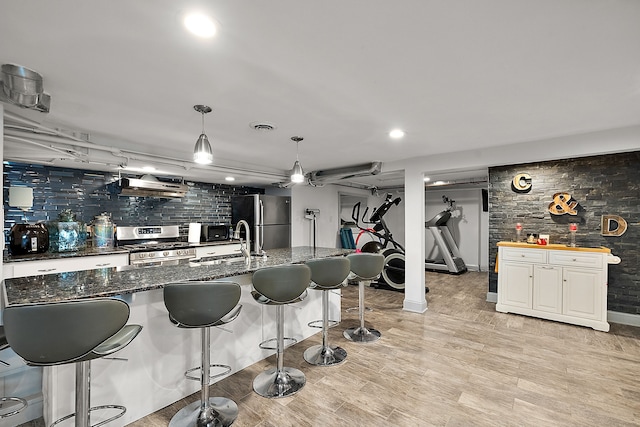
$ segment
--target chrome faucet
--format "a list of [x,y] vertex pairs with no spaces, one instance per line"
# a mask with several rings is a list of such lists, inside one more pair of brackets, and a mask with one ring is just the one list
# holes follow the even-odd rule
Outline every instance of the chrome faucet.
[[[250,244],[250,228],[248,223],[244,220],[239,220],[236,226],[236,229],[234,233],[234,238],[240,240],[241,247],[240,250],[242,254],[245,258],[245,260],[249,260],[251,251]],[[244,226],[246,237],[246,241],[243,245],[243,240],[240,236],[240,226]]]

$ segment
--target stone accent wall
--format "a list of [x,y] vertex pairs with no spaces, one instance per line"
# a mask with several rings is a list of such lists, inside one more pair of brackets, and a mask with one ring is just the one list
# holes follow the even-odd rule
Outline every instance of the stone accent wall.
[[[180,225],[180,234],[186,241],[189,222],[199,222],[205,224],[220,224],[231,223],[231,196],[236,195],[264,193],[264,189],[250,187],[192,182],[187,182],[189,190],[184,198],[174,199],[143,197],[129,197],[119,196],[118,173],[101,172],[4,162],[4,192],[3,196],[5,213],[4,225],[5,241],[12,225],[16,223],[32,223],[56,220],[60,211],[70,208],[76,215],[76,219],[89,223],[97,215],[103,212],[111,213],[113,221],[117,226],[148,225]],[[24,212],[17,208],[8,206],[9,190],[11,186],[24,186],[33,188],[34,199],[32,209]]]
[[[622,258],[619,265],[609,265],[608,296],[608,310],[640,315],[640,182],[637,177],[640,170],[640,151],[635,152],[496,167],[489,168],[489,247],[490,265],[489,292],[497,292],[497,275],[494,271],[497,253],[497,242],[515,240],[515,224],[521,222],[523,237],[528,233],[549,234],[551,243],[565,244],[569,242],[569,223],[578,222],[577,246],[597,247],[602,246],[610,248],[613,254]],[[578,216],[564,215],[551,215],[548,209],[554,194],[559,192],[569,193],[577,203]],[[601,236],[601,215],[619,215],[628,222],[628,230],[621,237]],[[517,193],[512,190],[511,183],[517,173],[528,173],[532,179],[532,187],[529,193]]]

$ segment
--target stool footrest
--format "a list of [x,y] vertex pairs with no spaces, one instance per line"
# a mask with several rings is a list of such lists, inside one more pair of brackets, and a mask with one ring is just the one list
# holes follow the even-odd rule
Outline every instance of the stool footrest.
[[13,410],[9,412],[0,414],[0,419],[9,417],[15,415],[19,413],[28,406],[27,400],[17,397],[2,397],[0,400],[0,407],[3,407],[5,402],[15,402],[19,404],[18,408]]
[[[91,426],[92,427],[99,427],[121,417],[126,413],[126,407],[119,405],[102,405],[100,406],[91,407],[89,410],[90,413],[95,410],[112,409],[117,409],[122,412],[117,414],[112,417]],[[57,420],[49,426],[52,427],[66,420],[76,416],[76,412],[68,415]]]
[[[210,373],[209,379],[212,379],[226,375],[231,372],[231,368],[229,365],[215,364],[211,364],[209,368],[218,368],[222,369],[222,372],[215,374]],[[187,379],[199,381],[202,380],[200,376],[191,375],[192,372],[199,371],[201,370],[201,367],[195,367],[185,371],[185,376]]]
[[[323,325],[322,327],[323,320],[319,320],[315,320],[308,323],[309,327],[322,329]],[[340,322],[336,320],[329,320],[328,323],[328,328],[332,328],[338,325]]]
[[[268,346],[267,344],[273,342],[277,341],[277,338],[271,338],[273,339],[268,339],[264,341],[259,344],[259,348],[267,350],[277,350],[277,347]],[[285,341],[285,347],[298,343],[298,339],[286,337],[282,339]]]

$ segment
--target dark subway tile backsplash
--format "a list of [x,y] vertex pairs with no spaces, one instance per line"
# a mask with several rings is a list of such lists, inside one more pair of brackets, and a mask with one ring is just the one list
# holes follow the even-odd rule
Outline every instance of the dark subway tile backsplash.
[[[63,209],[70,209],[76,214],[76,218],[86,223],[91,222],[95,216],[104,212],[110,213],[116,226],[149,225],[180,225],[180,235],[186,239],[189,222],[199,222],[205,224],[231,223],[231,196],[238,195],[264,193],[264,189],[251,187],[204,183],[187,181],[189,190],[184,198],[176,199],[165,199],[145,197],[119,197],[118,173],[59,168],[47,166],[5,162],[3,177],[3,195],[5,214],[4,225],[5,241],[11,227],[16,223],[32,223],[56,220]],[[25,212],[17,208],[8,206],[9,190],[11,186],[33,188],[33,207]]]

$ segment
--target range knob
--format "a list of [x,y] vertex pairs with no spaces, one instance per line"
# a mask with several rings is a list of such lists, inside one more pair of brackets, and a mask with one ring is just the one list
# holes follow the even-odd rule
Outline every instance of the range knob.
[[180,255],[184,255],[185,253],[185,251],[183,250],[177,250],[177,254]]
[[151,257],[149,258],[155,257],[155,253],[150,253],[149,252],[148,257]]
[[168,251],[164,251],[163,254],[164,258],[165,257],[169,256],[170,252]]
[[145,258],[146,254],[145,253],[141,253],[137,256],[140,258]]

